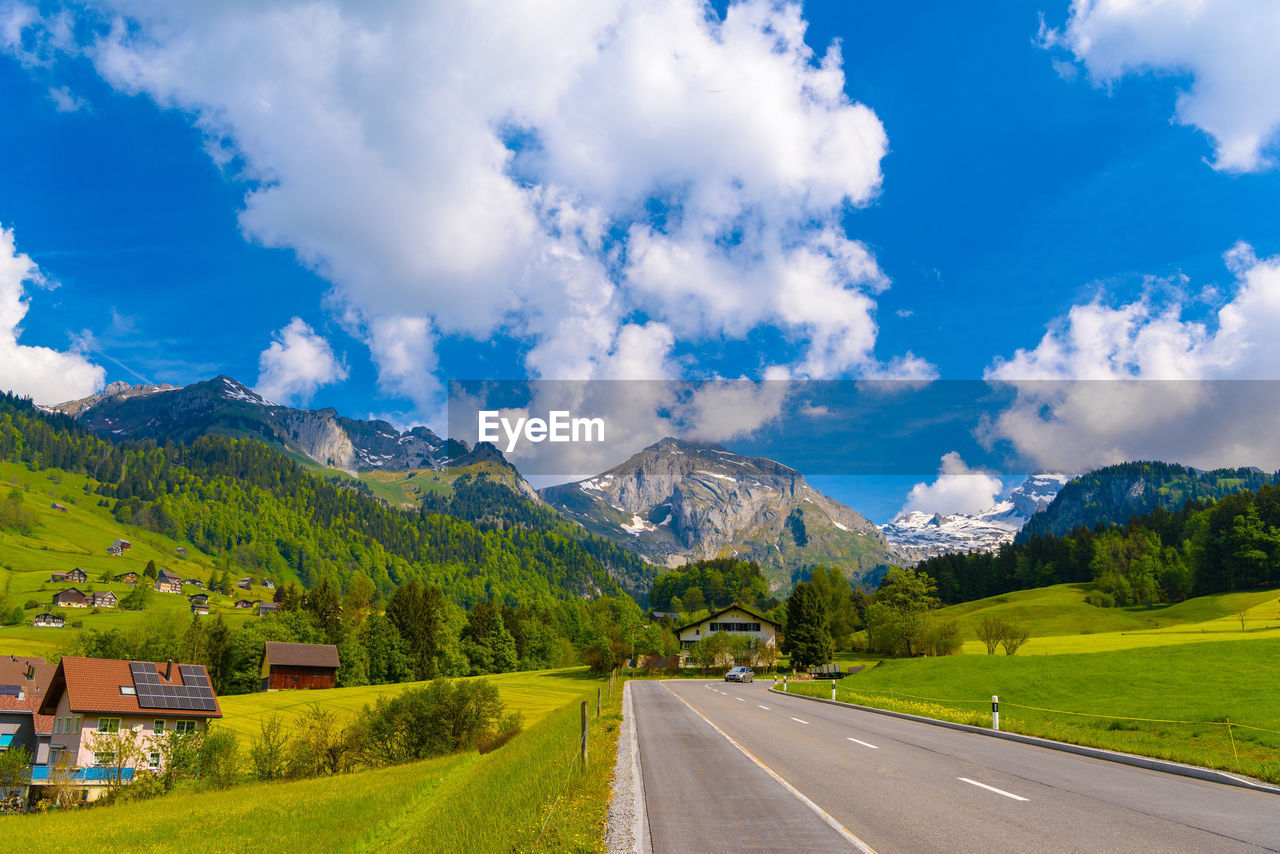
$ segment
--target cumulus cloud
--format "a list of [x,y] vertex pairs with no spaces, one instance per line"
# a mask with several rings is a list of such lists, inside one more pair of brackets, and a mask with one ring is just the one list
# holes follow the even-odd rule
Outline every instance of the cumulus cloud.
[[1112,307],[1098,298],[1054,321],[1034,348],[1018,350],[1010,359],[996,359],[986,372],[986,379],[1012,383],[1017,400],[987,426],[987,441],[1007,440],[1035,463],[1052,470],[1071,471],[1124,460],[1163,459],[1204,467],[1255,465],[1273,469],[1280,467],[1280,452],[1272,439],[1280,408],[1280,336],[1280,256],[1259,260],[1251,247],[1240,242],[1224,255],[1226,266],[1237,277],[1231,297],[1205,322],[1185,316],[1195,304],[1176,295],[1159,299],[1154,288],[1134,302]]
[[255,390],[264,397],[283,404],[300,404],[309,402],[319,387],[346,379],[348,371],[344,363],[334,356],[331,345],[299,317],[294,317],[289,324],[274,334],[274,339],[259,357],[259,374]]
[[[112,86],[193,116],[215,161],[250,185],[239,220],[247,237],[269,246],[286,247],[333,283],[333,297],[364,331],[386,389],[401,394],[409,382],[403,369],[410,326],[416,363],[434,363],[425,348],[441,336],[505,334],[527,344],[524,371],[534,376],[575,379],[669,375],[675,344],[740,336],[765,325],[782,328],[795,352],[775,375],[830,378],[875,369],[875,295],[890,284],[866,246],[845,233],[844,215],[877,195],[888,137],[873,110],[848,98],[838,43],[815,55],[798,4],[754,0],[730,3],[722,18],[699,0],[603,0],[393,4],[316,0],[312,2],[175,4],[156,0],[114,0],[81,17],[79,50]],[[28,12],[8,23],[10,52],[53,43],[55,21]]]
[[27,254],[18,252],[13,230],[0,227],[0,388],[48,404],[81,398],[99,391],[105,383],[105,369],[92,363],[79,352],[64,352],[45,347],[24,345],[19,343],[22,332],[20,325],[29,308],[26,291],[27,285],[47,286],[47,281]]
[[1275,165],[1268,153],[1280,124],[1280,91],[1274,83],[1280,76],[1280,5],[1268,0],[1163,0],[1154,3],[1129,0],[1074,0],[1069,20],[1062,29],[1042,32],[1046,45],[1069,48],[1097,85],[1109,85],[1129,74],[1153,73],[1191,77],[1190,86],[1177,95],[1176,118],[1182,124],[1198,127],[1214,139],[1216,168],[1230,171],[1255,172]]
[[942,456],[937,479],[930,483],[915,483],[908,496],[902,512],[918,511],[932,514],[937,513],[945,515],[960,513],[975,514],[990,507],[1003,488],[1002,482],[997,478],[979,470],[968,468],[958,452],[952,451]]

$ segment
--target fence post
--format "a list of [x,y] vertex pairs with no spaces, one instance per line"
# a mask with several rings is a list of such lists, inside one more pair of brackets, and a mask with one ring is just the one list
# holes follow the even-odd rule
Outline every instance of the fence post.
[[588,701],[584,700],[581,703],[581,757],[585,768],[588,758]]
[[998,700],[998,696],[992,695],[993,730],[999,731],[999,721]]
[[597,692],[596,715],[599,719],[601,712],[601,688],[598,687]]

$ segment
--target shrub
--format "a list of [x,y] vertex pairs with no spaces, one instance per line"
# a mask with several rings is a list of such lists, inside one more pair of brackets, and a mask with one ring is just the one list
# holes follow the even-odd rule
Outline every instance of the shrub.
[[471,682],[436,680],[422,687],[409,689],[391,698],[382,698],[362,716],[355,739],[366,762],[371,765],[384,765],[392,762],[425,758],[474,748],[483,743],[492,750],[518,733],[523,723],[519,715],[503,717],[503,707],[496,688],[485,680]]
[[37,600],[29,599],[24,604],[24,609],[36,609],[42,607],[42,603]]
[[238,740],[234,732],[223,729],[215,729],[207,732],[200,754],[200,771],[199,778],[202,785],[217,788],[226,788],[238,782],[241,756]]
[[988,654],[994,654],[1009,628],[1008,624],[1001,618],[995,616],[985,615],[979,621],[977,627],[977,638],[985,644]]
[[1095,589],[1089,591],[1083,600],[1088,604],[1097,607],[1115,607],[1116,603],[1115,598],[1112,594],[1101,590]]
[[1001,643],[1007,655],[1014,655],[1017,651],[1029,638],[1029,631],[1024,627],[1011,625],[1006,631]]
[[288,737],[284,732],[278,716],[273,715],[260,722],[260,734],[254,741],[250,748],[250,756],[254,775],[258,780],[269,781],[279,779],[284,776],[286,769],[286,756],[288,748]]
[[959,625],[956,620],[929,622],[926,628],[923,639],[925,649],[927,654],[931,656],[943,656],[956,654],[963,646]]

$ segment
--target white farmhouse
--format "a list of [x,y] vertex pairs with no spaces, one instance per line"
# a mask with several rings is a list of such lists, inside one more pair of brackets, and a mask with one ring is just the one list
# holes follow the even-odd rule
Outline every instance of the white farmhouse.
[[737,603],[734,603],[725,608],[710,614],[702,619],[679,628],[676,632],[682,652],[691,649],[696,642],[709,635],[722,631],[732,635],[745,635],[754,639],[758,646],[777,646],[780,639],[781,625]]

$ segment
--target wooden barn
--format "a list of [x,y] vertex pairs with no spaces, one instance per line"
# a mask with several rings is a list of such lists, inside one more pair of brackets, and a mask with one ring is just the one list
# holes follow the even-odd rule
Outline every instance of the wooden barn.
[[268,642],[265,645],[261,674],[261,690],[266,691],[294,689],[322,689],[334,687],[337,672],[340,663],[336,645],[328,645],[279,642]]

